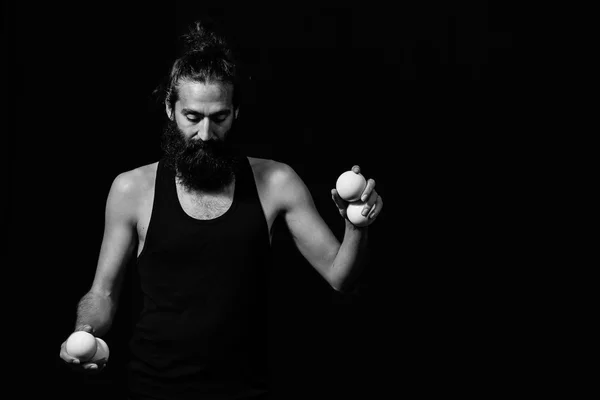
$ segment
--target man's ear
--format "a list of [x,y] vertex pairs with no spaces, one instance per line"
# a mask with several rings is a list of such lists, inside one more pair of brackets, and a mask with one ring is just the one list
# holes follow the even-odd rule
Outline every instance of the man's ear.
[[165,102],[165,107],[166,113],[168,117],[170,120],[174,120],[174,116],[172,110],[169,105],[168,102]]
[[239,106],[235,108],[234,113],[234,119],[237,119],[239,114]]

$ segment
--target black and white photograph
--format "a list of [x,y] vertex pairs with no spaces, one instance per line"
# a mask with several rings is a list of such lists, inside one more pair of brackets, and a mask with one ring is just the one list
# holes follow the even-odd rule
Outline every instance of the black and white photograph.
[[472,398],[509,397],[524,378],[513,366],[520,316],[512,312],[523,288],[509,278],[522,268],[514,257],[522,243],[506,232],[514,229],[520,187],[512,180],[523,158],[511,105],[517,76],[511,8],[498,2],[404,2],[327,6],[289,3],[221,5],[216,2],[173,1],[169,2],[4,3],[4,123],[2,143],[4,164],[5,288],[10,357],[4,378],[15,384],[18,398],[158,400],[295,399]]

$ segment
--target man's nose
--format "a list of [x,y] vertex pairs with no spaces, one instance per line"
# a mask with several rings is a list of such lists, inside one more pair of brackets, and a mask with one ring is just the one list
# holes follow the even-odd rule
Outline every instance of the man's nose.
[[210,140],[213,136],[211,122],[209,118],[205,117],[199,124],[198,129],[198,135],[201,140],[206,141]]

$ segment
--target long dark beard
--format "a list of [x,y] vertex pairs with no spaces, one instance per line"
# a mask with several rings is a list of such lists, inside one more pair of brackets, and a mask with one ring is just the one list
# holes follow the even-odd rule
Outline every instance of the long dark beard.
[[174,121],[170,121],[165,128],[163,136],[162,147],[167,164],[176,171],[176,176],[184,187],[190,190],[203,191],[217,191],[232,183],[239,167],[239,158],[233,148],[229,146],[226,141],[213,140],[203,141],[198,139],[186,140],[183,134]]

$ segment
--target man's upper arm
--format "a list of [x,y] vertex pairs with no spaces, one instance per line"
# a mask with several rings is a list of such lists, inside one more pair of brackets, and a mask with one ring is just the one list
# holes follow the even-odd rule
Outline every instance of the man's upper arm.
[[307,260],[327,281],[331,283],[329,275],[331,267],[340,247],[340,243],[318,212],[310,192],[302,180],[291,167],[282,164],[277,172],[279,176],[275,179],[278,195],[282,204],[284,219],[298,249]]
[[106,296],[118,297],[124,270],[135,249],[137,236],[136,231],[137,209],[139,202],[139,185],[136,181],[136,176],[134,172],[127,172],[119,175],[113,181],[106,201],[104,233],[97,266],[92,288],[93,292]]

